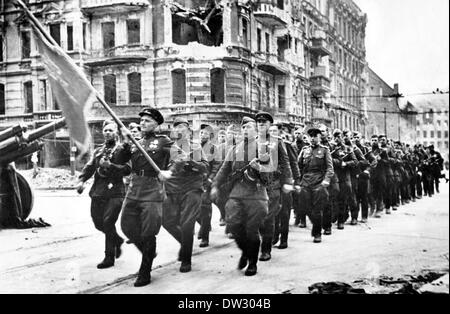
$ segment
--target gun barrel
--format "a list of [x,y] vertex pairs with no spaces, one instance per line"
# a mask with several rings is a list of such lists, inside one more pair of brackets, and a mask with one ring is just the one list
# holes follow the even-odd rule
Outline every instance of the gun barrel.
[[0,132],[0,142],[1,142],[10,138],[14,136],[19,136],[21,135],[23,131],[23,127],[21,125],[17,125]]
[[32,154],[42,149],[43,145],[44,144],[37,141],[35,141],[30,144],[29,144],[23,149],[18,151],[14,151],[1,156],[0,159],[0,165],[3,165],[8,164],[20,158],[22,158]]
[[59,129],[60,129],[66,125],[66,121],[65,118],[63,118],[43,126],[33,131],[31,131],[26,137],[28,143],[32,142],[38,139]]
[[18,149],[20,145],[21,142],[20,139],[16,136],[9,138],[1,142],[0,143],[0,149],[1,155],[5,155],[4,154]]

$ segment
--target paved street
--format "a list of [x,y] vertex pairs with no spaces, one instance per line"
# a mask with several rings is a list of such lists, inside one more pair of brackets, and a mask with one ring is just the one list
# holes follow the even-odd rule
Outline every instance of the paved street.
[[307,287],[316,282],[337,280],[350,283],[359,279],[369,279],[384,275],[395,277],[417,273],[424,269],[449,269],[449,196],[448,185],[443,185],[441,194],[404,206],[397,212],[379,219],[371,219],[367,225],[361,224],[355,227],[347,225],[344,231],[333,230],[332,237],[323,237],[323,244],[313,244],[310,235],[310,229],[304,230],[291,226],[289,247],[286,251],[274,248],[272,261],[258,264],[259,272],[255,277],[247,278],[235,268],[240,254],[233,242],[225,237],[223,228],[218,226],[218,210],[214,211],[213,231],[211,237],[211,246],[206,249],[198,248],[199,240],[195,241],[193,271],[187,274],[178,273],[179,265],[176,261],[178,245],[163,229],[158,238],[158,253],[152,274],[152,284],[143,288],[134,288],[133,284],[140,260],[138,251],[132,245],[124,245],[124,253],[113,269],[97,270],[95,265],[103,259],[103,236],[95,230],[90,219],[88,196],[77,196],[74,191],[37,191],[32,218],[41,217],[52,224],[52,228],[27,230],[0,230],[0,293],[226,293],[308,293]]

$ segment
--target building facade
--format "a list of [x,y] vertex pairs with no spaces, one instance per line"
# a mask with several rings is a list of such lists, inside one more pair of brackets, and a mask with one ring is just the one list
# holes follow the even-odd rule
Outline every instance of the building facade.
[[[133,120],[142,107],[153,106],[159,109],[167,116],[167,129],[175,117],[182,116],[193,122],[195,129],[202,123],[212,123],[220,127],[239,122],[242,116],[264,110],[271,112],[278,122],[291,126],[304,126],[317,122],[322,122],[333,128],[347,128],[362,131],[367,121],[364,111],[368,79],[364,45],[367,16],[350,0],[138,0],[132,1],[110,0],[28,0],[29,7],[63,49],[82,67],[93,85],[121,118],[127,122]],[[33,34],[25,16],[7,1],[3,1],[3,12],[0,16],[1,29],[0,80],[0,128],[4,128],[23,120],[32,126],[61,116],[40,60]],[[99,138],[99,122],[108,115],[99,103],[89,109],[89,117],[94,137]]]

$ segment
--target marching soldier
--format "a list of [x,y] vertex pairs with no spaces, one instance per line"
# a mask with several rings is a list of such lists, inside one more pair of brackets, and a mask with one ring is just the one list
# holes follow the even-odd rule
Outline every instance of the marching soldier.
[[[288,246],[289,222],[290,218],[290,213],[292,208],[293,202],[293,191],[290,192],[281,194],[281,209],[275,220],[275,229],[274,236],[272,244],[275,245],[280,241],[278,249],[286,249]],[[286,140],[283,140],[283,144],[288,156],[289,160],[289,165],[293,175],[294,180],[294,184],[295,190],[300,191],[300,172],[298,166],[297,160],[298,156],[296,153],[292,143]],[[275,139],[279,137],[279,130],[278,126],[270,126],[269,132],[271,137],[271,141],[275,141]]]
[[315,127],[308,130],[308,134],[311,138],[311,146],[304,148],[300,154],[298,162],[301,175],[301,187],[300,198],[301,202],[305,205],[311,221],[313,225],[312,232],[312,236],[314,239],[314,243],[319,243],[322,241],[321,237],[323,224],[322,219],[323,211],[328,202],[328,188],[334,173],[331,155],[328,147],[321,145],[321,131]]
[[430,145],[428,149],[430,157],[431,163],[431,171],[432,181],[434,181],[435,187],[437,193],[441,193],[440,192],[439,188],[440,178],[442,178],[442,174],[444,161],[440,153],[436,151],[435,150],[434,145]]
[[266,142],[273,147],[272,149],[277,152],[277,159],[271,184],[268,188],[269,200],[269,205],[268,212],[261,230],[262,237],[260,261],[267,261],[271,259],[271,253],[272,245],[275,233],[275,220],[280,211],[281,193],[289,193],[289,185],[293,185],[292,172],[289,165],[289,159],[283,141],[280,137],[270,137],[269,130],[274,121],[272,116],[266,112],[260,112],[256,115],[256,119],[258,128],[258,141]]
[[135,287],[141,287],[149,284],[151,280],[151,271],[153,262],[156,252],[156,237],[159,232],[162,221],[162,216],[163,202],[166,196],[163,187],[163,183],[171,177],[171,172],[167,170],[169,165],[171,148],[173,143],[167,136],[155,134],[156,128],[164,122],[164,118],[159,111],[153,108],[145,108],[140,112],[142,133],[143,138],[139,142],[156,164],[161,170],[159,173],[155,170],[142,153],[135,147],[129,144],[130,132],[124,131],[124,151],[126,155],[126,160],[131,160],[132,164],[132,176],[130,184],[123,206],[123,210],[121,222],[121,226],[124,233],[130,240],[139,249],[142,254],[141,264],[136,282],[134,283]]
[[268,196],[266,187],[270,180],[270,174],[274,170],[270,166],[271,158],[275,155],[265,143],[260,143],[257,139],[256,121],[248,117],[244,117],[242,121],[244,140],[238,144],[230,151],[215,178],[212,186],[211,195],[214,199],[218,192],[225,184],[230,187],[230,192],[226,207],[227,225],[242,253],[238,266],[241,271],[246,267],[245,276],[254,276],[257,272],[257,264],[260,245],[260,236],[259,231],[268,212]]
[[199,237],[201,240],[200,247],[205,247],[209,246],[209,233],[211,229],[212,209],[212,202],[210,198],[211,187],[213,180],[219,169],[221,164],[220,160],[216,160],[216,146],[212,142],[212,138],[215,136],[211,126],[204,124],[200,125],[200,135],[201,145],[206,159],[208,163],[207,170],[205,173],[204,188],[204,192],[202,195],[202,203],[200,213],[198,220],[201,226],[199,233]]
[[386,178],[387,190],[384,199],[385,210],[386,214],[391,214],[391,207],[393,210],[397,210],[396,206],[395,197],[398,187],[398,182],[397,182],[393,167],[397,161],[394,155],[393,148],[389,144],[386,135],[380,135],[379,140],[380,146],[382,150],[381,153],[381,158],[388,161],[385,166],[386,174]]
[[333,160],[334,170],[337,174],[339,181],[339,187],[340,191],[339,195],[338,214],[337,212],[338,229],[343,231],[345,222],[348,218],[348,210],[353,206],[354,199],[352,196],[351,170],[356,167],[357,161],[352,149],[353,148],[344,144],[342,136],[342,130],[336,129],[333,133],[335,143],[331,146],[333,150],[331,154]]
[[176,139],[171,149],[171,153],[170,170],[173,174],[165,183],[167,198],[163,205],[163,218],[162,223],[164,228],[180,243],[181,247],[179,254],[179,258],[181,262],[180,272],[185,273],[191,271],[191,264],[195,226],[195,223],[199,215],[202,202],[203,186],[203,180],[206,173],[208,164],[204,156],[201,146],[191,141],[191,131],[189,127],[189,122],[183,118],[177,118],[174,122],[174,134]]
[[[301,203],[299,197],[299,191],[293,193],[292,197],[293,199],[293,204],[295,216],[295,226],[298,226],[300,228],[307,228],[306,221],[306,212],[305,207]],[[301,129],[299,128],[294,131],[295,140],[292,145],[294,149],[297,159],[304,147],[309,145],[304,139],[304,135]]]
[[345,129],[343,133],[344,137],[344,144],[352,148],[354,154],[356,158],[356,164],[351,170],[352,197],[352,201],[350,205],[351,215],[351,225],[357,225],[359,213],[359,205],[358,198],[359,192],[358,188],[359,188],[358,180],[362,173],[361,168],[369,165],[369,164],[365,157],[363,153],[359,148],[359,147],[353,144],[353,133],[349,129]]
[[91,214],[94,224],[97,229],[105,234],[105,257],[103,261],[97,265],[97,269],[105,269],[114,266],[115,258],[121,257],[121,246],[124,241],[117,233],[115,225],[118,219],[122,206],[125,190],[123,178],[130,174],[130,166],[123,157],[123,147],[118,142],[118,128],[115,122],[108,120],[103,125],[104,144],[95,150],[91,159],[84,167],[79,178],[80,181],[77,187],[79,195],[83,192],[86,181],[94,175],[94,182],[89,194],[91,198]]

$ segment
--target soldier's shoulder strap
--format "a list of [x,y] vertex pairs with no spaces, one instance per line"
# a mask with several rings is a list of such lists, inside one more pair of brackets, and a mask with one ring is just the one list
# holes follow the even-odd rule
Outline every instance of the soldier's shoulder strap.
[[323,148],[327,150],[330,150],[330,147],[326,146],[328,145],[319,144],[319,147]]

